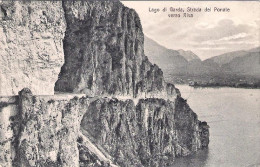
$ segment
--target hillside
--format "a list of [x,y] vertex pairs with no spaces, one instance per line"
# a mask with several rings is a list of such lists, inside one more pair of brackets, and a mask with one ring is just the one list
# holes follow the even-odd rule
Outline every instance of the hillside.
[[191,51],[190,50],[186,51],[182,49],[178,49],[180,50],[177,50],[181,56],[183,56],[186,60],[190,62],[191,61],[201,61],[201,59],[195,54]]
[[190,51],[178,50],[167,49],[167,48],[159,44],[153,40],[146,36],[144,36],[144,50],[145,54],[149,59],[151,62],[157,64],[163,71],[166,77],[167,78],[171,73],[171,71],[175,71],[181,69],[179,68],[185,67],[191,62],[199,62],[201,61],[197,55]]
[[260,78],[260,47],[259,47],[244,51],[238,51],[226,53],[203,61],[205,65],[206,64],[210,64],[211,63],[219,66],[219,69],[217,66],[213,67],[217,70],[223,72],[221,73],[226,73],[236,75],[247,76],[251,76],[256,78]]
[[251,50],[242,50],[230,52],[201,61],[195,54],[190,51],[178,50],[178,51],[167,49],[151,39],[145,36],[145,47],[144,49],[147,56],[151,59],[153,63],[157,63],[162,69],[165,75],[168,82],[179,83],[190,83],[188,82],[193,81],[200,85],[215,85],[233,85],[242,84],[249,85],[254,85],[254,87],[259,84],[260,74],[260,47],[249,49]]
[[249,53],[246,51],[240,50],[242,51],[237,51],[225,53],[221,55],[215,56],[211,58],[204,60],[205,62],[209,62],[211,61],[218,64],[220,66],[228,63],[234,59],[234,58],[246,56],[245,55]]
[[164,70],[173,70],[177,68],[181,67],[187,64],[189,62],[182,56],[181,56],[179,52],[174,50],[168,49],[159,44],[146,36],[144,36],[144,51],[147,56],[152,63],[155,63]]
[[247,75],[256,77],[260,79],[260,52],[250,52],[252,53],[247,53],[246,55],[239,57],[237,57],[230,61],[230,62],[223,65],[222,68],[226,71],[234,74]]

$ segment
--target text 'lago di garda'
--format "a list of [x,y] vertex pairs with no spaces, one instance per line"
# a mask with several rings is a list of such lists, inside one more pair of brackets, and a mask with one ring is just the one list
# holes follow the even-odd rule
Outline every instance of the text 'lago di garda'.
[[197,7],[189,7],[185,8],[181,7],[169,7],[159,8],[149,7],[149,12],[154,14],[162,12],[168,14],[168,17],[187,17],[191,18],[193,17],[195,13],[205,12],[206,13],[214,12],[215,13],[225,13],[230,12],[230,8],[226,7],[203,7],[205,8]]

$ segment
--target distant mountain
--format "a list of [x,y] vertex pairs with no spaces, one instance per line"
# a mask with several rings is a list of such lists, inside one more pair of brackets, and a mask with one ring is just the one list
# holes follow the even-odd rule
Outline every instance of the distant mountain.
[[260,53],[260,45],[259,47],[248,50],[246,51],[248,52],[252,52],[250,53],[255,52]]
[[177,50],[168,49],[165,47],[159,44],[153,40],[146,36],[144,38],[144,50],[145,54],[149,59],[151,62],[157,64],[164,72],[166,76],[173,71],[175,71],[183,67],[185,67],[192,61],[201,61],[199,57],[192,52],[191,51]]
[[207,65],[216,66],[213,68],[219,71],[219,69],[217,69],[217,65],[218,65],[222,72],[239,75],[247,75],[254,76],[258,78],[259,78],[260,72],[260,47],[259,47],[248,50],[243,50],[226,53],[218,56],[213,57],[203,61],[203,65]]
[[149,38],[145,35],[144,42],[144,51],[146,55],[152,63],[156,63],[161,67],[164,72],[167,81],[186,80],[186,82],[193,80],[198,81],[203,83],[212,82],[215,78],[214,82],[218,82],[218,84],[224,83],[224,85],[228,85],[232,79],[232,84],[242,80],[249,83],[254,82],[260,82],[260,47],[255,48],[248,50],[242,50],[230,52],[201,61],[197,55],[190,51],[178,50],[174,50],[168,49]]
[[186,51],[181,49],[179,50],[177,50],[181,56],[182,56],[188,61],[201,61],[201,59],[195,54],[191,51],[190,50]]
[[240,51],[232,52],[224,54],[205,60],[201,62],[190,62],[187,66],[179,68],[178,70],[172,71],[169,73],[170,77],[167,77],[168,81],[176,83],[190,83],[191,80],[198,86],[208,86],[212,87],[217,86],[245,87],[256,88],[260,88],[260,51],[259,47],[245,51]]
[[231,60],[229,63],[222,65],[222,67],[224,70],[225,71],[233,74],[246,75],[252,76],[256,77],[260,79],[260,52],[250,52],[246,54],[247,55],[237,57]]
[[221,66],[222,65],[226,64],[233,60],[234,58],[241,57],[245,56],[248,52],[241,50],[240,51],[236,51],[222,54],[222,55],[215,56],[205,60],[203,61],[208,62],[213,62]]
[[250,53],[258,53],[259,55],[260,51],[260,47],[256,47],[258,48],[254,48],[249,50],[242,50],[236,51],[225,53],[224,54],[212,57],[206,60],[203,61],[206,62],[212,62],[216,63],[221,66],[222,65],[229,63],[236,58],[241,57],[249,56],[247,55]]
[[200,63],[189,63],[187,67],[179,69],[181,70],[179,71],[185,71],[186,74],[193,75],[202,75],[206,74],[210,76],[221,75],[231,75],[244,76],[248,76],[256,78],[260,78],[260,51],[259,46],[258,48],[254,48],[249,50],[242,51],[238,51],[226,53],[219,56],[216,56],[205,60]]

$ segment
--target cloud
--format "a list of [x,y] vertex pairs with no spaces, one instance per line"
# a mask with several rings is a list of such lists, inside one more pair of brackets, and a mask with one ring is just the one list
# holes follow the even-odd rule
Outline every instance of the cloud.
[[253,27],[247,24],[240,24],[236,25],[233,20],[229,19],[222,19],[224,20],[220,20],[216,25],[206,29],[200,29],[198,28],[193,31],[193,38],[192,40],[199,42],[214,40],[228,40],[240,38],[244,35],[249,33],[252,31]]
[[258,28],[260,28],[260,19],[256,19],[258,20],[255,20],[255,23]]
[[203,30],[213,28],[214,26],[215,25],[204,22],[200,22],[202,23],[198,23],[196,26],[197,29],[205,29]]
[[209,23],[204,21],[198,23],[193,26],[182,27],[177,29],[170,29],[172,28],[163,24],[158,31],[156,29],[151,36],[156,34],[160,34],[160,37],[157,38],[161,44],[169,48],[178,49],[183,49],[191,50],[198,53],[203,54],[204,58],[209,57],[222,53],[242,49],[252,48],[259,45],[259,41],[256,27],[248,23],[236,24],[234,20],[230,19],[222,19],[214,23],[214,22]]
[[241,33],[234,35],[226,37],[224,37],[218,40],[219,41],[228,41],[233,40],[242,39],[250,35],[247,35],[249,34],[242,32],[244,33]]
[[178,32],[180,29],[178,27],[174,26],[171,24],[150,24],[144,27],[145,33],[150,35],[157,36],[155,35],[164,37],[166,36],[170,36],[169,35],[178,33]]
[[[251,38],[251,35],[250,35],[246,33],[240,33],[238,34],[237,34],[221,38],[222,39],[212,40],[204,41],[200,43],[197,44],[202,45],[206,45],[210,46],[219,45],[236,44],[238,44],[249,43],[248,40],[252,39]],[[255,42],[250,42],[250,43],[251,44]],[[196,45],[196,42],[195,43]]]
[[[241,2],[225,2],[224,7],[228,6],[231,10],[231,12],[225,13],[205,13],[203,12],[194,14],[194,18],[169,18],[167,13],[162,13],[152,14],[148,11],[149,7],[160,8],[173,6],[180,7],[190,7],[188,6],[206,7],[210,6],[213,7],[217,5],[222,6],[217,2],[211,1],[206,3],[204,2],[170,2],[166,1],[158,2],[132,2],[123,1],[127,4],[136,9],[140,16],[143,26],[144,33],[152,39],[164,46],[170,49],[178,49],[191,50],[196,53],[203,59],[218,55],[223,53],[241,49],[246,50],[260,45],[259,37],[260,33],[259,4],[256,2],[246,2],[241,5]],[[250,13],[247,9],[251,9]]]

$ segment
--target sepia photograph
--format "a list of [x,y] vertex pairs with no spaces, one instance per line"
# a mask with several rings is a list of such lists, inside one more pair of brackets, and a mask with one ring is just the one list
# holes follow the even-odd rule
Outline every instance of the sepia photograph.
[[260,1],[256,0],[243,1],[237,0],[186,1],[176,0],[155,1],[123,0],[0,0],[0,167],[260,167],[260,9]]

